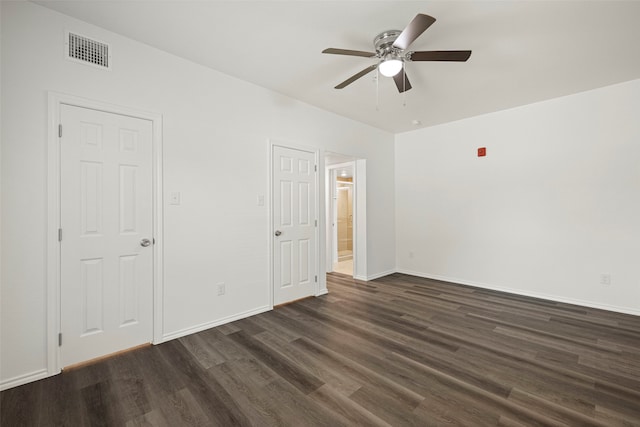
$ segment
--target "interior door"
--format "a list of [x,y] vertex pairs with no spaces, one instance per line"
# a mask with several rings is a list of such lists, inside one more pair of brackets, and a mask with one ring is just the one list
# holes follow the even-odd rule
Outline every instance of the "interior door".
[[315,153],[273,145],[272,159],[273,185],[273,228],[274,232],[273,245],[274,305],[280,304],[314,295],[317,279],[316,236],[316,176]]
[[146,120],[62,104],[60,121],[62,125],[60,193],[61,217],[61,366],[65,367],[152,341],[153,256],[152,165],[152,123]]

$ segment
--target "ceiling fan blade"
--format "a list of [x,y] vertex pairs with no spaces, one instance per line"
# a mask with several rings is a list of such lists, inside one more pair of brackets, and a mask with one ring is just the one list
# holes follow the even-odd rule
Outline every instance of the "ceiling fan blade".
[[410,44],[414,41],[430,26],[437,20],[429,15],[422,14],[418,14],[407,26],[397,38],[393,44],[394,47],[401,49],[407,49]]
[[377,53],[354,50],[350,50],[333,48],[328,48],[324,50],[323,49],[322,53],[333,54],[346,55],[350,56],[371,57],[375,57]]
[[335,89],[341,89],[352,83],[370,72],[376,69],[378,65],[377,64],[373,64],[349,78],[335,87]]
[[393,77],[395,83],[397,87],[399,92],[402,93],[412,88],[404,69],[402,69],[399,73],[394,76]]
[[425,51],[411,52],[409,56],[410,61],[454,61],[463,62],[468,60],[472,52],[471,50],[456,50],[452,51]]

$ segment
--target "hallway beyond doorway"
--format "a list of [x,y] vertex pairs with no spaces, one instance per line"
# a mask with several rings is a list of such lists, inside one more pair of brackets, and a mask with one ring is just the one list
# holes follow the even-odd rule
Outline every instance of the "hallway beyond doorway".
[[338,262],[337,262],[333,264],[333,272],[344,274],[351,276],[353,275],[353,259],[350,259]]

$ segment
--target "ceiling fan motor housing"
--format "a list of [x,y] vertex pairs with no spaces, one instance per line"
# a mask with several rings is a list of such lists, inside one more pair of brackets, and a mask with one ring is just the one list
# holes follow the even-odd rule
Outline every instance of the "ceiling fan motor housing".
[[402,31],[398,30],[388,30],[379,34],[375,37],[373,41],[376,52],[378,57],[382,58],[389,53],[398,53],[402,50],[392,46],[393,44]]

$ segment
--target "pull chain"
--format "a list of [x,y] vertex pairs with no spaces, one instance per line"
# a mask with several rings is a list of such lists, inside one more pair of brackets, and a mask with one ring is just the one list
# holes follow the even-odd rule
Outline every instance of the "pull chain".
[[406,107],[406,86],[407,78],[405,70],[405,63],[403,60],[402,64],[403,82],[403,107]]
[[375,77],[376,83],[376,111],[379,111],[379,85],[380,77],[379,68],[380,67],[376,68],[376,79]]

